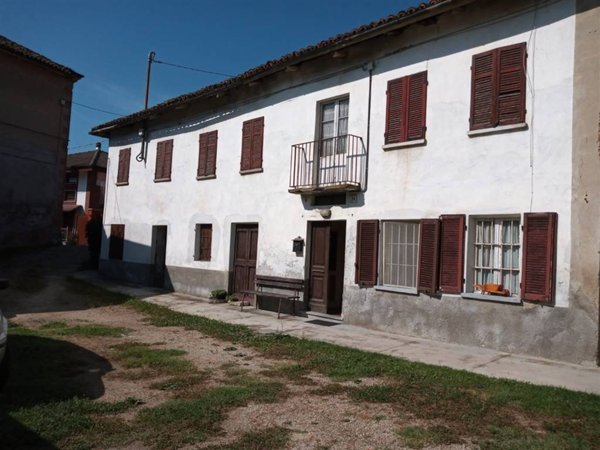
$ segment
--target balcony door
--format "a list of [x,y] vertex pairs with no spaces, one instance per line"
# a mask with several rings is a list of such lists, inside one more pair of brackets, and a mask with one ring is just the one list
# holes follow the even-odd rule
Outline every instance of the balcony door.
[[349,97],[339,99],[320,104],[318,131],[319,132],[318,159],[317,181],[320,186],[325,186],[337,183],[345,179],[344,174],[346,163],[348,124],[349,110]]

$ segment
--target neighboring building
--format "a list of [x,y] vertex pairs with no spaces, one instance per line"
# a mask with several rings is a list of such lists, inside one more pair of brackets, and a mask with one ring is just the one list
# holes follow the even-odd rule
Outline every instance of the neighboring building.
[[104,202],[106,171],[108,156],[107,152],[101,150],[101,144],[97,142],[95,150],[71,154],[67,156],[64,192],[62,228],[63,226],[63,242],[75,243],[79,245],[87,245],[86,232],[86,225],[92,219],[102,220]]
[[0,249],[15,247],[56,244],[60,243],[61,209],[70,119],[73,84],[83,76],[0,35]]
[[[449,0],[430,2],[284,56],[225,81],[94,128],[92,134],[110,138],[105,231],[101,270],[114,276],[171,287],[179,291],[206,296],[211,289],[228,287],[233,293],[252,287],[255,274],[307,279],[304,306],[312,311],[340,315],[344,322],[399,333],[592,365],[598,352],[600,215],[598,120],[600,109],[600,9],[598,1],[570,0],[548,1]],[[292,252],[292,240],[299,237],[307,242],[304,251]]]

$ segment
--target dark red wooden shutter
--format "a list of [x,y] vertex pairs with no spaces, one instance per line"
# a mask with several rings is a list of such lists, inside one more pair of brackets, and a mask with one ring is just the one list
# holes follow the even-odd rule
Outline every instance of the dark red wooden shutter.
[[119,154],[119,158],[117,178],[117,183],[128,183],[130,160],[130,153],[132,149],[129,148],[120,150]]
[[164,158],[163,173],[163,179],[171,179],[172,160],[173,144],[173,139],[165,142]]
[[213,131],[211,132],[199,134],[199,152],[197,177],[215,175],[216,169],[216,161],[217,141],[218,131]]
[[493,50],[473,56],[472,63],[471,107],[470,128],[472,130],[487,128],[496,126],[496,99],[497,95],[496,88],[496,75],[497,69],[496,54]]
[[202,133],[199,137],[199,154],[198,163],[197,176],[200,177],[208,175],[207,165],[208,149],[208,133]]
[[243,123],[242,138],[241,170],[242,171],[251,169],[252,155],[252,145],[253,123],[252,121],[247,121]]
[[526,44],[522,43],[497,49],[498,68],[499,72],[498,77],[498,88],[497,117],[498,125],[506,125],[510,124],[521,123],[525,121],[526,56]]
[[114,259],[123,260],[124,235],[125,225],[113,224],[111,227],[111,231],[109,245],[109,259]]
[[427,71],[407,76],[408,84],[406,122],[406,141],[421,139],[425,139],[426,121],[426,104],[427,82]]
[[443,215],[441,218],[441,229],[440,233],[441,237],[440,252],[440,290],[444,293],[452,293],[457,294],[462,292],[463,280],[464,252],[465,220],[465,215]]
[[439,258],[440,222],[438,219],[422,219],[420,225],[419,248],[418,273],[418,291],[425,292],[431,294],[437,292],[438,288]]
[[366,287],[370,287],[374,286],[377,280],[377,263],[378,245],[379,223],[377,220],[359,220],[357,223],[357,237],[356,258],[355,279],[357,284]]
[[206,175],[216,175],[216,161],[217,151],[218,131],[216,130],[209,133],[208,134],[207,150],[206,165]]
[[200,227],[200,239],[199,260],[206,261],[210,261],[211,257],[212,231],[212,224],[201,224]]
[[406,78],[400,78],[398,79],[388,81],[387,94],[386,121],[385,144],[396,143],[404,140],[403,136],[405,135],[405,125],[403,120],[403,116],[405,93],[404,95]]
[[159,180],[162,179],[162,175],[164,171],[164,150],[165,142],[163,141],[157,143],[156,165],[155,170],[155,180]]
[[257,169],[262,167],[263,148],[263,141],[264,119],[263,117],[255,119],[253,122],[252,139],[251,164],[251,169]]
[[545,213],[524,213],[524,230],[522,279],[521,284],[521,296],[523,300],[552,303],[554,299],[554,283],[556,239],[558,214],[550,212]]

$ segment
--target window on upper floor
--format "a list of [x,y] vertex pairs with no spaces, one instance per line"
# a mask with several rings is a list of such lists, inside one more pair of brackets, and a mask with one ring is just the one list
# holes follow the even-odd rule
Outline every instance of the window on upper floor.
[[385,145],[391,147],[395,144],[424,139],[426,130],[427,76],[427,71],[388,81],[387,92],[386,114]]
[[119,150],[119,156],[117,178],[117,185],[124,185],[128,184],[129,176],[130,165],[131,149],[129,148]]
[[216,175],[216,160],[217,150],[218,132],[217,130],[200,134],[199,139],[199,152],[197,174],[197,179],[214,178]]
[[262,171],[263,151],[264,121],[264,117],[261,117],[246,121],[243,123],[240,173],[252,173]]
[[196,224],[195,235],[195,239],[194,260],[201,261],[211,261],[212,233],[212,224]]
[[334,100],[320,103],[318,115],[318,127],[319,157],[325,157],[337,154],[343,154],[347,152],[348,119],[349,119],[349,97],[345,97]]
[[521,43],[491,50],[473,56],[471,69],[472,73],[471,94],[470,130],[486,129],[506,125],[525,123],[526,62],[527,58],[526,43]]
[[169,140],[163,141],[157,143],[157,151],[155,171],[155,176],[154,181],[156,182],[171,181],[172,158],[173,150],[173,139]]
[[123,258],[124,241],[125,225],[121,224],[112,224],[111,229],[109,241],[109,259],[122,260]]
[[78,182],[78,173],[76,172],[67,172],[65,178],[65,183],[70,184],[77,184]]

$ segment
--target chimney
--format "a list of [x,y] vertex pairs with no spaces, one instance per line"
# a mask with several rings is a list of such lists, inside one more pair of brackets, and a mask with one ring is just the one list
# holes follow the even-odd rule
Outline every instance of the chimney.
[[97,142],[96,145],[96,151],[101,151],[101,142]]

